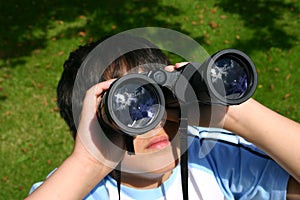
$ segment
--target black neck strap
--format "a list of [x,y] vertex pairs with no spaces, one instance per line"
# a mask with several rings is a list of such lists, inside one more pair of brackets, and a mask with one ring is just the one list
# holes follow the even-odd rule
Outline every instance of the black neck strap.
[[117,184],[118,194],[119,200],[121,200],[121,193],[120,195],[121,187],[121,161],[118,165],[116,170],[115,171]]
[[187,115],[187,106],[183,105],[181,111],[180,125],[179,129],[180,139],[181,159],[180,157],[181,175],[182,190],[183,196],[183,200],[188,200],[188,150],[187,131],[188,124]]

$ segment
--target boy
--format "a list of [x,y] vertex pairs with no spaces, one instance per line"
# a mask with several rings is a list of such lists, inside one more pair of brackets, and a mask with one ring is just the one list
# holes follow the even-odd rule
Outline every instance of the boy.
[[[167,108],[167,116],[164,124],[144,134],[135,136],[132,142],[135,150],[135,155],[127,155],[126,150],[126,142],[124,136],[99,125],[97,114],[103,93],[108,89],[114,80],[128,73],[148,71],[162,65],[168,66],[164,69],[171,71],[181,67],[180,63],[171,67],[167,58],[159,49],[145,39],[124,35],[123,42],[114,44],[122,50],[122,44],[136,46],[141,48],[126,53],[115,59],[109,60],[111,55],[105,57],[94,50],[105,41],[82,47],[70,54],[70,58],[65,62],[63,75],[58,86],[58,102],[61,113],[72,131],[75,142],[74,151],[62,164],[40,187],[34,186],[34,191],[27,199],[83,199],[177,199],[182,198],[180,169],[179,162],[181,153],[177,133],[179,128],[178,115],[178,108]],[[226,108],[218,107],[208,108],[208,115],[203,114],[205,109],[201,109],[201,120],[188,121],[192,125],[210,125],[204,121],[210,120],[210,112],[216,113],[220,109],[220,117],[214,120],[213,125],[233,132],[251,142],[262,149],[267,155],[234,135],[226,131],[224,133],[231,143],[221,139],[215,142],[213,137],[209,135],[210,129],[202,129],[195,127],[189,127],[189,134],[197,133],[190,137],[188,168],[189,166],[188,193],[189,199],[283,199],[287,197],[299,197],[300,165],[300,147],[297,141],[300,141],[300,125],[266,108],[251,98],[243,104]],[[99,72],[79,69],[95,57],[98,57],[110,65],[107,68],[98,61],[95,65],[99,68]],[[83,80],[77,80],[76,76],[82,76]],[[210,136],[205,139],[203,135]],[[206,148],[213,145],[212,149]]]

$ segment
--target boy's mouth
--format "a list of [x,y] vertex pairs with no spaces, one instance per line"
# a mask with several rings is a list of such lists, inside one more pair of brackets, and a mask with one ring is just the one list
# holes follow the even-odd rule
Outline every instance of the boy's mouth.
[[166,147],[166,146],[170,144],[169,138],[166,136],[157,136],[159,137],[155,137],[151,140],[150,141],[148,145],[147,144],[146,149],[162,149]]

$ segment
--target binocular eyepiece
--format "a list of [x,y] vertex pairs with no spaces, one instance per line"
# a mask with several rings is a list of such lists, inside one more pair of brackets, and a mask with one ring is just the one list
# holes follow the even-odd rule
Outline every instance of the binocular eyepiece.
[[239,104],[247,100],[254,94],[257,84],[257,74],[255,66],[250,58],[244,53],[235,49],[226,49],[216,53],[208,58],[204,63],[190,63],[173,72],[166,71],[162,68],[145,72],[128,74],[116,80],[104,94],[98,110],[98,120],[101,125],[130,136],[136,136],[147,132],[158,126],[165,116],[165,107],[169,106],[177,102],[178,106],[197,102],[199,106],[204,105],[212,105],[217,104],[226,106]]

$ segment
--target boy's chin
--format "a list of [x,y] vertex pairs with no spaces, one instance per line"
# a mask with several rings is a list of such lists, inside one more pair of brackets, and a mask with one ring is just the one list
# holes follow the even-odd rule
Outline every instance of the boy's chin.
[[123,172],[134,173],[160,173],[174,169],[178,163],[179,157],[179,150],[174,150],[170,147],[172,146],[168,146],[163,149],[150,152],[146,153],[138,153],[135,155],[125,155],[125,156],[121,163],[121,171]]

